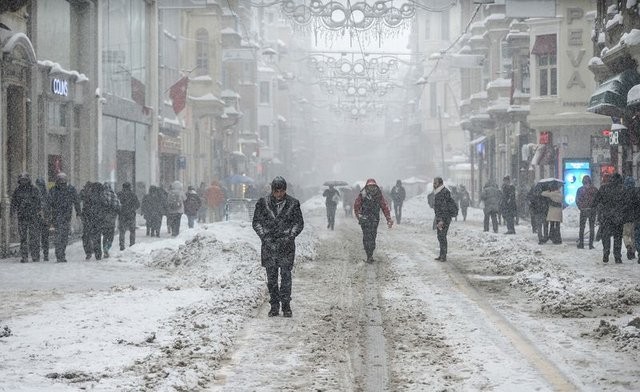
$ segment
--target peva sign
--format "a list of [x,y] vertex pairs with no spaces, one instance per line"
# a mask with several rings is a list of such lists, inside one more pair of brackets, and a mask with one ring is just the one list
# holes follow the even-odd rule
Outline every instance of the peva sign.
[[68,96],[68,83],[66,80],[54,78],[53,80],[52,78],[52,92],[57,95],[64,96]]

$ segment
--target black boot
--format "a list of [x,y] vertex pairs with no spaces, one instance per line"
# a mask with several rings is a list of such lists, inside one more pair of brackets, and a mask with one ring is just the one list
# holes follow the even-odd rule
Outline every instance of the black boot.
[[279,303],[272,303],[271,306],[271,308],[268,314],[269,317],[279,316]]
[[290,303],[287,302],[282,304],[283,317],[288,317],[288,318],[292,317],[292,312],[290,307]]
[[635,258],[635,251],[632,246],[628,246],[627,249],[627,259],[630,260],[631,260]]

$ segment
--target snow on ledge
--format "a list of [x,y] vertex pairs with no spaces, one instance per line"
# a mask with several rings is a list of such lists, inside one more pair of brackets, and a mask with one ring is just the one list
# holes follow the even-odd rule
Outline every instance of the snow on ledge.
[[85,82],[89,80],[87,76],[84,74],[74,70],[67,70],[63,68],[60,64],[49,60],[39,60],[38,65],[45,67],[50,67],[49,74],[65,74],[70,76],[74,76],[76,78],[76,82],[80,83],[81,82]]

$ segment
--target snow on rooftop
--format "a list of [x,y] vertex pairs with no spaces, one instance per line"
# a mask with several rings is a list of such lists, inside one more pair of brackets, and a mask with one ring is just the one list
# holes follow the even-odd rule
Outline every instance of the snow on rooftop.
[[624,23],[624,18],[622,14],[621,13],[617,13],[609,20],[607,22],[604,29],[608,30],[619,24],[619,25],[623,25]]
[[588,62],[588,66],[597,65],[602,65],[604,64],[601,58],[599,57],[592,57]]

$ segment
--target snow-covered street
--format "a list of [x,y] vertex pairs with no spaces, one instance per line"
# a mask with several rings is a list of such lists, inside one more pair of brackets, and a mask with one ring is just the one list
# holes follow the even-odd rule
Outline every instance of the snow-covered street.
[[0,391],[340,391],[545,390],[621,391],[640,390],[640,266],[636,260],[623,260],[623,264],[602,264],[601,243],[593,250],[576,250],[577,213],[566,209],[562,245],[539,245],[527,222],[520,222],[514,236],[482,232],[482,211],[472,209],[466,222],[453,222],[449,234],[448,262],[433,261],[439,250],[425,194],[406,201],[402,223],[389,230],[381,224],[373,264],[364,263],[361,230],[339,207],[335,231],[327,230],[323,199],[318,196],[302,204],[306,227],[298,239],[293,283],[292,318],[269,317],[265,273],[259,262],[259,241],[248,221],[233,221],[203,225],[196,229],[183,229],[178,238],[170,238],[163,225],[161,238],[144,237],[144,227],[138,231],[138,244],[101,261],[85,261],[80,242],[70,245],[67,264],[41,263],[20,264],[17,258],[4,260],[0,265]]

